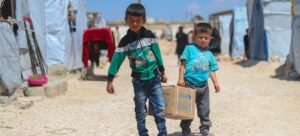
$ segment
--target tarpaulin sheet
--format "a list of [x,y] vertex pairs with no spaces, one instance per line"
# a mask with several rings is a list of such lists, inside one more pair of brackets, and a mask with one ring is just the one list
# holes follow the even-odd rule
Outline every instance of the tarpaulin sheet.
[[290,10],[291,4],[289,0],[282,0],[278,1],[272,0],[249,0],[247,3],[248,11],[249,19],[249,27],[250,57],[252,58],[262,60],[268,60],[274,57],[279,57],[281,61],[284,61],[289,52],[290,48],[291,38],[291,17]]
[[292,4],[293,4],[294,16],[293,14],[292,23],[292,37],[291,46],[290,55],[289,53],[290,60],[294,66],[295,69],[300,76],[300,0],[294,0]]
[[233,35],[231,49],[231,56],[234,57],[243,56],[244,54],[244,40],[243,38],[247,28],[248,28],[247,12],[247,8],[245,7],[238,7],[234,9],[233,26]]
[[230,45],[231,38],[230,34],[231,36],[231,27],[232,15],[222,15],[224,16],[219,16],[220,26],[219,30],[220,28],[221,42],[221,52],[222,54],[226,54],[229,55],[230,53],[229,49]]
[[21,76],[20,63],[18,46],[16,40],[16,39],[13,33],[11,25],[6,22],[0,22],[0,72],[0,83],[7,89],[12,90],[21,86],[22,82],[21,80]]
[[75,11],[76,9],[76,15],[75,13],[76,19],[76,31],[71,33],[69,33],[70,40],[69,41],[66,45],[65,52],[65,64],[67,69],[69,70],[73,70],[78,69],[83,67],[82,60],[81,62],[82,54],[82,50],[83,36],[84,28],[85,30],[87,26],[86,7],[86,0],[71,0],[71,2],[74,8]]

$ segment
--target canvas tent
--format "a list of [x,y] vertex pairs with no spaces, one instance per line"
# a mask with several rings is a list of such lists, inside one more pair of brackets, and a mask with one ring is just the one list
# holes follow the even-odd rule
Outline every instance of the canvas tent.
[[249,38],[250,54],[250,58],[254,59],[263,60],[269,60],[274,57],[274,58],[278,58],[282,61],[284,61],[289,52],[291,40],[291,20],[290,7],[291,5],[290,0],[248,0],[247,3],[248,12],[249,28]]
[[223,15],[219,17],[220,23],[220,29],[219,27],[221,38],[221,53],[224,54],[230,55],[230,51],[229,48],[230,50],[231,34],[231,27],[232,15],[230,14],[228,15]]
[[244,43],[243,39],[245,32],[248,27],[247,14],[247,8],[245,7],[236,7],[235,9],[234,7],[233,18],[233,22],[232,27],[233,25],[232,32],[233,30],[232,34],[231,51],[231,56],[234,57],[242,56],[245,54],[244,49]]
[[[16,10],[15,8],[16,18],[19,28],[17,37],[15,37],[10,25],[5,22],[0,22],[0,42],[2,46],[0,46],[0,94],[2,93],[1,90],[6,89],[11,90],[22,86],[22,81],[21,77],[25,80],[29,75],[33,75],[31,70],[32,65],[27,44],[33,41],[33,32],[35,33],[38,45],[41,51],[41,53],[47,65],[58,64],[64,64],[69,70],[81,68],[82,66],[81,58],[82,54],[82,41],[83,31],[86,27],[86,0],[59,0],[61,1],[53,0],[21,0],[16,2]],[[69,3],[72,3],[77,12],[76,17],[76,32],[70,33],[70,28],[68,22],[68,12],[67,8]],[[31,18],[34,30],[32,32],[26,24],[29,36],[26,36],[25,27],[23,20],[24,16]]]
[[213,25],[214,26],[219,29],[221,38],[221,54],[227,54],[233,57],[243,56],[244,54],[244,46],[243,37],[248,26],[247,13],[247,8],[243,6],[241,7],[237,7],[232,10],[225,11],[217,13],[210,15],[210,21]]
[[[81,59],[82,47],[82,33],[86,26],[86,7],[85,9],[86,1],[84,0],[59,0],[61,1],[53,0],[24,0],[20,1],[17,1],[17,20],[21,21],[22,16],[28,16],[32,19],[35,33],[36,33],[38,42],[42,53],[47,65],[56,64],[65,64],[68,69],[76,69],[82,67]],[[77,11],[76,18],[76,32],[70,33],[68,21],[68,5],[70,1]],[[23,42],[26,38],[22,30],[18,40],[21,48],[27,48],[26,42]],[[20,22],[21,27],[22,26],[22,22]]]
[[221,48],[221,54],[226,55],[230,55],[230,49],[229,51],[231,39],[231,32],[232,25],[231,27],[233,15],[233,10],[226,10],[228,11],[217,12],[219,13],[214,13],[209,16],[210,24],[211,22],[212,26],[218,29],[220,34],[221,40],[221,45],[220,50]]
[[87,11],[86,6],[86,0],[71,0],[71,4],[73,5],[76,12],[76,31],[71,33],[69,33],[71,38],[70,39],[70,44],[69,42],[66,46],[65,57],[65,64],[67,69],[70,70],[78,69],[83,67],[83,65],[81,61],[82,54],[83,38],[83,33],[87,26],[87,19],[86,15]]
[[289,59],[289,64],[290,62],[293,66],[295,71],[300,75],[300,41],[299,36],[300,38],[300,0],[293,0],[292,3],[292,36],[291,47],[288,59]]
[[[21,79],[20,70],[21,72],[20,68],[19,49],[15,37],[12,30],[12,27],[8,22],[2,21],[0,23],[0,74],[0,87],[2,84],[4,88],[8,90],[8,92],[4,92],[7,93],[12,93],[12,91],[16,88],[20,87],[22,83]],[[4,93],[0,89],[0,94]]]

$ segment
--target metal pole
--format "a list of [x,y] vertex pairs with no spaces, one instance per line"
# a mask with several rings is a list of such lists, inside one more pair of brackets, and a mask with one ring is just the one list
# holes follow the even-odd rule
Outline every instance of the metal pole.
[[138,3],[141,4],[141,0],[138,0]]

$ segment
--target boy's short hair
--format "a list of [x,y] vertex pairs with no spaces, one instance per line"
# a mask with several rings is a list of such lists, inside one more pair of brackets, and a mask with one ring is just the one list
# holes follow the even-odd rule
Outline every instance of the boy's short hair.
[[211,36],[213,32],[213,30],[210,24],[206,23],[197,23],[199,24],[195,24],[194,29],[194,31],[195,35],[199,33],[209,33]]
[[127,7],[126,12],[125,18],[127,18],[129,15],[134,16],[143,16],[145,19],[146,15],[146,11],[143,5],[138,3],[135,3],[131,4]]

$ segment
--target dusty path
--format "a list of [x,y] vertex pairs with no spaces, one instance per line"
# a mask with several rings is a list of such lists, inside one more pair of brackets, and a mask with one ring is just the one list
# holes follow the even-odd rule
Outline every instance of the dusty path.
[[[112,95],[107,94],[105,90],[106,81],[79,81],[77,75],[69,80],[68,90],[65,96],[53,98],[44,98],[38,101],[35,101],[33,106],[26,110],[16,109],[12,106],[0,107],[0,136],[57,136],[61,135],[66,136],[137,136],[137,131],[134,116],[134,111],[133,94],[130,76],[130,71],[128,68],[128,62],[124,62],[120,72],[114,82],[116,94]],[[264,62],[260,62],[251,67],[246,67],[245,64],[236,64],[232,62],[219,62],[221,68],[217,74],[222,90],[219,94],[214,93],[210,81],[211,95],[211,117],[213,124],[212,130],[217,136],[300,136],[300,81],[293,81],[281,80],[277,78],[273,78],[274,70],[278,65]],[[162,52],[164,52],[164,60],[168,77],[170,82],[176,82],[178,75],[178,69],[176,56],[172,55],[174,44],[161,43]],[[168,131],[170,136],[180,136],[179,121],[167,119],[167,123]],[[147,117],[147,124],[151,136],[155,136],[157,133],[156,127],[152,117]],[[198,136],[198,130],[199,122],[197,118],[192,125],[192,130],[194,135]],[[96,74],[105,76],[107,71],[107,67]]]

